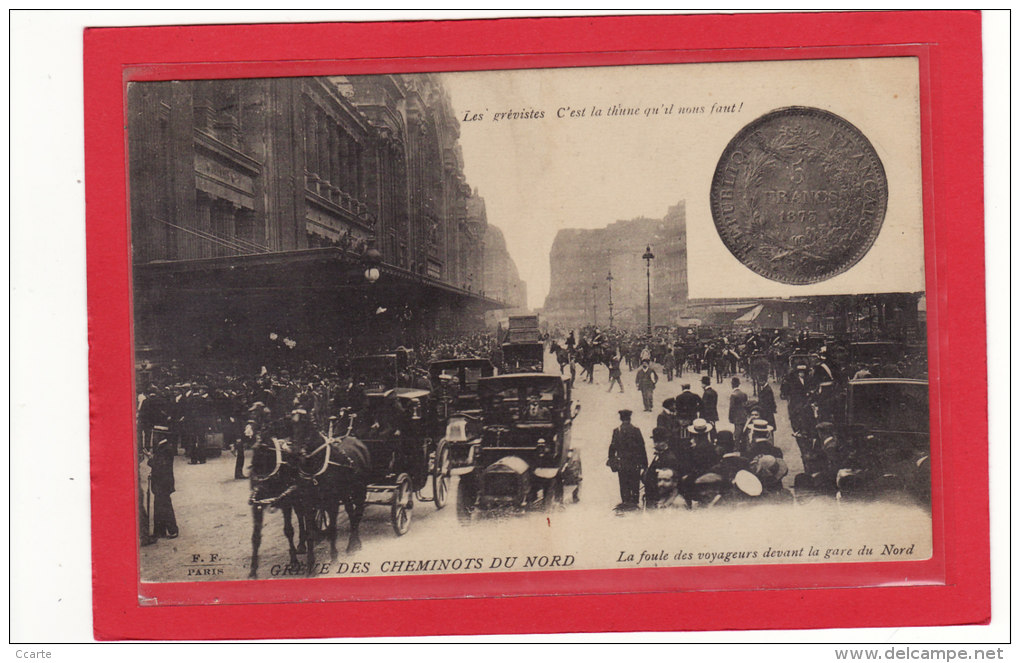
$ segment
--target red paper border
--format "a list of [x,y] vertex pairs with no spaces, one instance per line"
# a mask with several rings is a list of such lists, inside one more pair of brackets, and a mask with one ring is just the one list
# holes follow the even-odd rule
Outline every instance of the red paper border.
[[[976,11],[529,19],[390,23],[217,26],[92,29],[85,32],[85,142],[92,447],[94,630],[97,639],[206,639],[596,631],[932,625],[987,622],[990,615],[985,331],[980,16]],[[916,55],[920,70],[929,345],[932,355],[934,558],[921,562],[751,567],[647,569],[471,575],[466,577],[489,597],[393,601],[383,597],[463,596],[466,576],[162,584],[145,588],[163,603],[205,597],[217,605],[140,607],[136,531],[109,523],[134,523],[134,490],[133,427],[124,90],[127,80],[302,75],[359,73],[880,56]],[[748,586],[767,588],[826,586],[830,589],[712,590]],[[895,577],[945,584],[888,586]],[[575,591],[581,580],[591,594],[556,595]],[[296,597],[330,602],[274,603]],[[272,605],[221,605],[256,600]],[[667,585],[702,591],[661,591]]]

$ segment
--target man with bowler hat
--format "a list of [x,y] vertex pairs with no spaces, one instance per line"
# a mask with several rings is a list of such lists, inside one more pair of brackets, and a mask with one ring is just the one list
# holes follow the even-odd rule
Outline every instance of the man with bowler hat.
[[642,475],[648,466],[648,462],[644,439],[640,430],[631,424],[632,411],[628,409],[619,410],[621,425],[613,431],[612,441],[609,447],[607,464],[611,470],[617,473],[620,487],[621,503],[617,506],[617,510],[632,510],[638,508],[640,496],[640,486]]
[[675,398],[675,409],[679,427],[680,439],[690,439],[688,428],[696,419],[702,416],[703,401],[698,395],[692,392],[689,383],[685,383],[681,385],[682,392]]
[[682,461],[670,448],[673,438],[673,433],[664,427],[655,427],[652,432],[654,451],[652,459],[644,474],[645,494],[645,507],[654,507],[656,502],[661,496],[657,494],[658,483],[657,474],[658,470],[668,469],[674,472],[677,477],[681,475]]
[[740,389],[740,379],[734,376],[731,381],[732,391],[730,396],[729,413],[728,419],[733,426],[734,434],[737,435],[742,433],[748,417],[748,395]]

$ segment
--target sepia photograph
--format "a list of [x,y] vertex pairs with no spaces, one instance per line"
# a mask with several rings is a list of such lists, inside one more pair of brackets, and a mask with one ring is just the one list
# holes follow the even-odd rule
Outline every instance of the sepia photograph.
[[918,561],[933,558],[931,400],[925,264],[919,63],[914,57],[861,58],[359,75],[128,82],[126,99],[135,401],[140,602],[156,583],[460,574],[469,588],[471,574],[749,565],[756,583],[768,584],[769,565]]

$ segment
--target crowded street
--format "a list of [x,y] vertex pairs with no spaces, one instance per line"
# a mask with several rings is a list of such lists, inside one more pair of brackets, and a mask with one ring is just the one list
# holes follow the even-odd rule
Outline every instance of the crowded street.
[[[624,393],[607,391],[608,369],[597,366],[592,384],[577,378],[572,397],[582,408],[573,424],[572,446],[579,451],[585,470],[576,504],[569,498],[557,509],[475,518],[467,525],[458,521],[454,503],[458,478],[452,477],[451,503],[439,511],[432,503],[416,501],[407,535],[394,536],[386,506],[368,506],[361,528],[364,548],[358,553],[344,553],[347,525],[342,509],[339,524],[339,558],[323,576],[393,573],[394,561],[472,557],[487,560],[478,572],[507,570],[488,560],[516,557],[520,566],[529,558],[561,554],[574,569],[719,563],[702,559],[619,561],[623,553],[677,549],[708,553],[752,547],[756,550],[788,550],[793,543],[824,548],[836,540],[856,541],[865,526],[871,536],[890,541],[927,540],[911,557],[924,558],[930,549],[928,510],[911,503],[896,502],[840,504],[830,499],[795,505],[792,501],[701,510],[622,512],[615,508],[621,497],[616,476],[605,464],[619,409],[633,409],[633,423],[643,434],[649,459],[654,453],[651,437],[658,411],[643,412],[641,394],[634,387],[634,373],[623,366]],[[177,489],[173,497],[180,536],[140,548],[145,580],[239,580],[248,576],[252,522],[249,481],[234,479],[235,456],[227,451],[193,466],[183,453],[175,458]],[[279,511],[265,514],[259,578],[304,575],[304,568],[290,565]],[[783,402],[776,412],[776,441],[789,470],[781,481],[788,492],[803,466]],[[657,403],[678,393],[682,384],[698,385],[700,375],[687,372],[669,382],[664,377],[655,391]],[[720,414],[724,415],[730,392],[729,379],[711,384],[720,394]],[[329,562],[328,543],[318,542],[317,559]],[[554,374],[558,369],[554,354],[546,354],[545,370]],[[759,563],[790,561],[785,557],[755,560]],[[142,481],[145,486],[147,467],[142,463]],[[719,430],[733,429],[724,422]]]

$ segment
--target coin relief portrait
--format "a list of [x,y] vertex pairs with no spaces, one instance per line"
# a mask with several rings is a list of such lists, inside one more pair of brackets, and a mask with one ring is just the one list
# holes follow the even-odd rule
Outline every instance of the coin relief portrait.
[[884,168],[872,145],[859,130],[840,116],[817,108],[793,107],[773,111],[748,124],[728,145],[718,165],[712,185],[712,214],[722,240],[733,255],[755,273],[785,284],[805,284],[825,280],[854,266],[868,251],[881,230],[889,194]]

